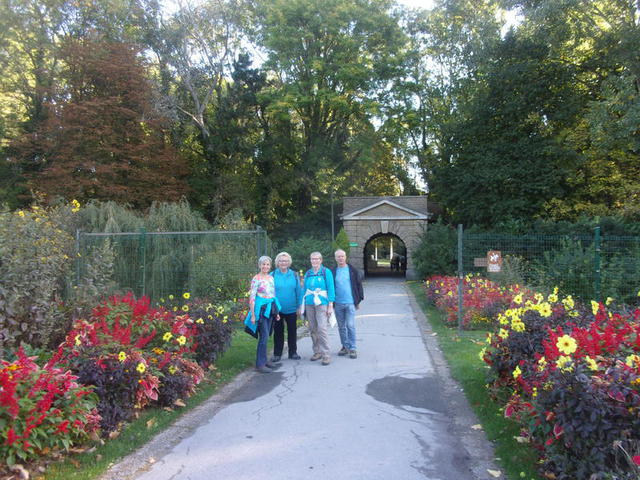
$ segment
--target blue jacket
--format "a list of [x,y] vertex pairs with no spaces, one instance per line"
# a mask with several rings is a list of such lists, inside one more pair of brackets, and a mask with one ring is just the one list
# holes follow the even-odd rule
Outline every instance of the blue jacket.
[[315,291],[316,289],[325,290],[328,296],[318,295],[322,305],[326,305],[330,302],[335,302],[335,289],[333,275],[331,271],[323,266],[322,265],[317,274],[313,272],[313,269],[309,269],[305,274],[303,287],[304,303],[307,305],[314,305],[314,295],[306,293],[308,290]]
[[290,269],[284,274],[278,268],[271,273],[274,278],[276,296],[280,303],[281,307],[280,311],[284,314],[290,314],[296,312],[302,301],[302,292],[298,273]]

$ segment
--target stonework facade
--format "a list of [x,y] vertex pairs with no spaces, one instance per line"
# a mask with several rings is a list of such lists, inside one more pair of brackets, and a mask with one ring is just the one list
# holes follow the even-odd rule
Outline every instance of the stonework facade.
[[431,216],[427,209],[427,196],[386,196],[384,197],[344,197],[343,202],[343,213],[341,217],[345,231],[351,243],[349,258],[349,262],[360,271],[364,271],[364,247],[370,239],[380,234],[393,234],[403,241],[407,250],[406,279],[417,279],[413,257],[416,248],[421,234]]

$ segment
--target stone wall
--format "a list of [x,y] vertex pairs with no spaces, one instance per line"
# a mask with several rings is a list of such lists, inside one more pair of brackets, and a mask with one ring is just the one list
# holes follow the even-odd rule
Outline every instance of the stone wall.
[[[390,233],[395,235],[403,241],[407,250],[407,262],[406,279],[417,279],[413,258],[422,230],[427,226],[427,220],[418,218],[389,204],[384,204],[363,212],[353,219],[343,219],[343,224],[350,242],[358,244],[350,248],[349,260],[352,265],[364,272],[364,247],[371,238],[377,235]],[[345,197],[344,202],[344,216],[375,204],[385,199],[392,203],[414,211],[427,216],[427,204],[426,197]],[[372,219],[366,217],[384,217],[388,216],[388,220]],[[405,217],[400,220],[396,217]]]

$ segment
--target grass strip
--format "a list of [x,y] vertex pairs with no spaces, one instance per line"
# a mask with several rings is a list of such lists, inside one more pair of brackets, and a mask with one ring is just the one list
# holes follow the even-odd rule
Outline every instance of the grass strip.
[[527,444],[518,443],[515,438],[520,435],[520,426],[512,420],[505,418],[500,406],[493,401],[486,387],[487,367],[479,358],[479,353],[485,344],[487,331],[475,330],[460,332],[444,324],[445,314],[430,304],[427,299],[421,282],[407,282],[417,302],[425,314],[437,338],[441,349],[449,365],[452,376],[461,386],[488,438],[493,444],[496,458],[506,477],[511,480],[542,480],[536,469],[538,457],[537,452]]
[[93,452],[71,455],[62,462],[51,465],[42,478],[49,480],[63,480],[72,479],[89,480],[97,478],[111,466],[139,447],[143,445],[169,426],[185,413],[199,405],[210,397],[222,386],[230,381],[255,362],[256,340],[239,329],[233,333],[231,348],[216,362],[216,370],[210,371],[200,384],[197,393],[185,400],[186,406],[169,411],[159,408],[151,408],[143,410],[138,417],[123,427],[118,437],[107,441]]

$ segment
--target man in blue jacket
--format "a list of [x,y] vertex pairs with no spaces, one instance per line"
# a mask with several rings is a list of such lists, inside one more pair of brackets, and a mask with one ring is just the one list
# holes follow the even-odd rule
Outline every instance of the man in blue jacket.
[[351,359],[357,358],[356,341],[355,316],[355,312],[359,307],[360,302],[364,299],[364,295],[361,275],[354,267],[347,263],[347,256],[345,250],[339,249],[335,251],[336,267],[332,270],[334,278],[335,288],[335,296],[334,309],[337,321],[342,347],[338,354],[340,357],[348,354]]

